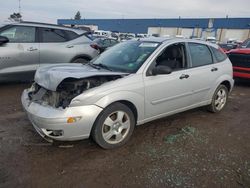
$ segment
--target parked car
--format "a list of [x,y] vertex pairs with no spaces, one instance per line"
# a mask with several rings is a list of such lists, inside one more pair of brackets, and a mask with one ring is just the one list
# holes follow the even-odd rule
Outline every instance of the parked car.
[[99,30],[94,31],[94,34],[92,35],[96,36],[107,37],[111,36],[111,32],[109,31]]
[[216,44],[218,42],[215,37],[207,37],[206,40],[208,42]]
[[250,48],[250,38],[249,38],[245,40],[240,46],[240,48]]
[[102,148],[109,149],[118,147],[126,143],[131,136],[136,125],[140,125],[153,120],[201,106],[207,106],[211,112],[220,112],[226,105],[229,93],[232,89],[234,84],[232,76],[232,65],[230,61],[217,45],[196,40],[184,39],[149,38],[137,40],[132,40],[118,44],[103,53],[97,58],[87,65],[77,64],[54,65],[38,68],[35,77],[35,84],[30,88],[23,91],[22,98],[22,104],[31,122],[39,134],[48,140],[78,140],[92,137]]
[[239,46],[237,44],[229,43],[221,43],[219,44],[218,44],[224,52],[227,52],[233,49],[235,49]]
[[109,38],[98,38],[93,41],[97,44],[99,51],[100,49],[100,53],[104,52],[106,49],[111,47],[117,44],[118,43],[119,43],[117,40]]
[[0,28],[0,82],[7,81],[26,80],[33,79],[35,71],[38,67],[48,64],[77,62],[78,63],[86,63],[98,55],[99,55],[99,51],[93,43],[93,41],[89,39],[85,31],[51,24],[46,24],[27,22],[23,22],[19,23],[14,23],[6,25]]
[[236,78],[250,79],[250,48],[237,48],[239,49],[234,49],[229,51],[228,54],[228,56],[232,63],[233,67],[233,76]]

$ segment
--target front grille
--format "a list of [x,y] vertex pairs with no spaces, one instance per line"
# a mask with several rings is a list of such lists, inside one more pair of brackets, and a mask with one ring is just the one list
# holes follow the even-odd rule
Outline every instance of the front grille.
[[241,54],[231,53],[230,55],[229,53],[229,58],[232,63],[233,66],[237,67],[250,68],[250,54]]

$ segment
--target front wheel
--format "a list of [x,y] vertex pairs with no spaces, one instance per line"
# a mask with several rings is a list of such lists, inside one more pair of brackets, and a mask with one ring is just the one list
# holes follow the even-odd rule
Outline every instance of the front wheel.
[[226,86],[222,85],[220,85],[216,90],[214,94],[212,99],[212,103],[208,106],[208,110],[211,112],[216,113],[221,111],[226,106],[228,98],[228,90]]
[[98,145],[105,149],[113,149],[121,146],[125,144],[130,138],[133,132],[135,125],[135,118],[133,113],[130,108],[125,105],[121,103],[114,103],[109,106],[105,109],[103,111],[98,117],[93,127],[92,132],[92,136]]

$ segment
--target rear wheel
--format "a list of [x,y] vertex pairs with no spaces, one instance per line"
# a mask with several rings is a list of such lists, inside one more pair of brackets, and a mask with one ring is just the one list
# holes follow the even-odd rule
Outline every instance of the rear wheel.
[[119,147],[123,145],[128,141],[132,134],[135,126],[135,120],[134,115],[130,108],[125,105],[121,103],[114,103],[103,110],[103,111],[98,117],[96,121],[92,130],[92,136],[98,145],[105,149],[111,149]]
[[228,98],[228,90],[226,86],[222,85],[220,85],[216,90],[213,96],[212,102],[208,107],[208,109],[209,111],[214,113],[219,112],[224,109],[224,108],[226,105]]

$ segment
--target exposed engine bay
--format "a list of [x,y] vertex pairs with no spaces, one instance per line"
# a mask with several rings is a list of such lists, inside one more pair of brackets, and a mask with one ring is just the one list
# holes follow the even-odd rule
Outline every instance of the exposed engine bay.
[[85,91],[99,86],[105,83],[123,77],[120,75],[110,75],[108,76],[97,76],[86,78],[81,79],[71,78],[67,78],[62,81],[57,87],[56,91],[51,91],[46,89],[35,83],[32,87],[33,87],[32,91],[29,93],[29,97],[31,101],[46,105],[53,106],[51,107],[57,108],[61,107],[64,108],[68,107],[72,100],[72,99],[81,94]]

